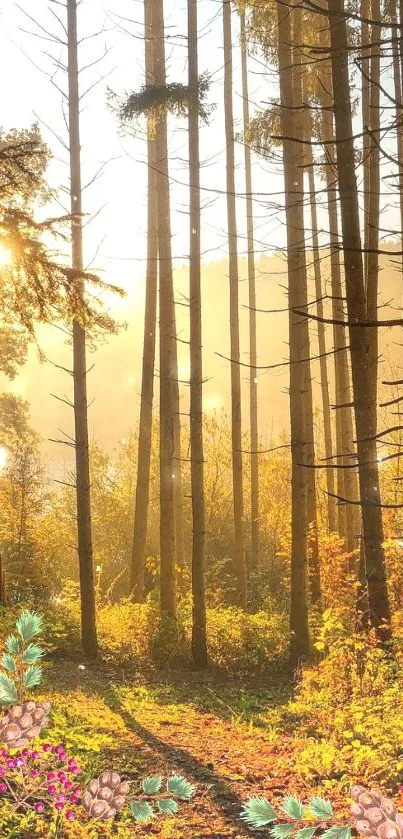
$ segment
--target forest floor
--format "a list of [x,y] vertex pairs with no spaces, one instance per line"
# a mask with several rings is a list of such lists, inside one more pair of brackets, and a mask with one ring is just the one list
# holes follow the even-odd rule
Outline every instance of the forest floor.
[[[131,673],[99,667],[78,668],[77,664],[60,662],[53,663],[46,679],[45,693],[54,703],[52,738],[56,727],[57,736],[74,752],[74,744],[94,753],[94,775],[101,769],[113,769],[137,781],[148,775],[179,773],[196,785],[197,791],[190,803],[183,803],[178,814],[135,829],[135,836],[152,836],[161,839],[201,839],[208,836],[217,839],[239,839],[246,836],[259,836],[262,832],[249,829],[240,819],[242,806],[249,796],[266,796],[274,802],[288,793],[300,794],[305,800],[319,789],[307,783],[297,774],[294,764],[296,737],[291,718],[285,731],[269,724],[270,710],[286,706],[293,686],[286,682],[247,684],[220,680],[210,675],[183,673],[157,674]],[[346,803],[340,801],[341,809],[345,811]],[[127,837],[134,834],[130,828]]]

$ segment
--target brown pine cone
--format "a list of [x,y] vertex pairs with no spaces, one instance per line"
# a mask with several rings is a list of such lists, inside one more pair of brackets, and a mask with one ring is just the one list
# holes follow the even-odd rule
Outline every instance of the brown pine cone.
[[91,780],[82,798],[82,803],[85,809],[93,818],[100,819],[108,819],[113,818],[118,810],[122,809],[126,802],[126,797],[130,790],[130,784],[127,782],[122,782],[120,776],[115,772],[103,772],[98,779]]
[[354,818],[358,832],[371,839],[403,839],[403,817],[399,815],[393,802],[385,797],[376,789],[367,790],[363,787],[359,785],[354,785],[351,792],[354,802],[351,808],[351,813]]
[[0,718],[0,741],[12,749],[18,749],[24,747],[31,740],[38,736],[43,728],[48,724],[48,717],[51,707],[51,703],[47,702],[35,702],[31,700],[18,705],[13,706],[4,717]]

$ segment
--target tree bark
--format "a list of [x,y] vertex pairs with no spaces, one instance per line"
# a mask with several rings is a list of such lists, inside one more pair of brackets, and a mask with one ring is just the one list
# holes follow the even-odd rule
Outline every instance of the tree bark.
[[[155,142],[151,129],[148,125],[147,149],[148,169],[148,209],[147,232],[147,264],[142,373],[138,452],[138,461],[133,538],[131,560],[129,590],[135,602],[142,602],[144,598],[144,587],[145,555],[148,516],[153,405],[155,356],[158,267],[157,203],[156,184]],[[145,16],[145,50],[146,84],[150,86],[154,82],[153,61],[152,0],[145,0],[144,8]]]
[[368,131],[370,127],[370,52],[369,47],[370,39],[369,24],[365,21],[371,19],[371,0],[361,0],[360,12],[362,17],[367,19],[361,21],[361,45],[362,49],[361,56],[362,82],[361,88],[362,96],[361,111],[362,115],[363,137],[363,188],[364,254],[364,272],[365,282],[367,282],[368,274],[368,258],[370,222],[370,172],[371,140]]
[[[259,565],[259,467],[258,404],[257,338],[256,319],[256,281],[255,272],[252,174],[251,154],[249,145],[245,141],[244,146],[247,233],[248,255],[249,323],[250,383],[250,439],[251,507],[251,544],[250,565],[252,569],[257,569]],[[245,12],[240,17],[243,109],[244,134],[249,124],[249,95],[247,49],[245,29]]]
[[[193,609],[192,632],[192,657],[195,668],[199,670],[207,667],[206,611],[204,570],[205,562],[205,508],[204,483],[203,414],[202,316],[201,293],[201,218],[199,128],[198,101],[195,100],[189,109],[189,168],[190,190],[190,264],[189,268],[190,286],[190,408],[191,466],[192,518],[193,523],[192,536],[192,587]],[[197,0],[188,0],[188,83],[191,90],[196,92],[198,88],[198,29]]]
[[278,45],[281,104],[281,119],[283,142],[283,153],[285,188],[285,203],[287,226],[288,283],[290,351],[290,410],[291,432],[292,487],[291,603],[290,607],[291,659],[294,664],[309,654],[308,608],[307,599],[307,470],[304,465],[306,456],[304,417],[304,391],[308,377],[305,364],[310,352],[306,342],[307,331],[302,318],[294,314],[293,309],[305,308],[307,303],[307,286],[304,233],[303,190],[303,163],[299,144],[292,139],[302,136],[298,121],[298,112],[294,109],[292,38],[290,9],[277,2]]
[[[372,329],[349,326],[349,330],[360,490],[371,624],[376,629],[379,639],[386,643],[390,637],[390,613],[383,548],[384,542],[376,442],[377,416],[377,404],[373,384],[373,367],[377,362]],[[364,322],[367,316],[356,179],[348,66],[348,51],[346,22],[343,0],[329,0],[329,11],[337,155],[343,238],[348,318],[350,324]]]
[[[333,85],[330,62],[326,61],[322,64],[321,73],[323,77],[322,90],[322,123],[323,139],[325,144],[327,204],[329,221],[332,304],[332,316],[334,320],[345,320],[344,301],[345,297],[341,274],[337,182],[336,152],[333,143],[334,138],[333,109]],[[350,465],[355,454],[356,448],[354,440],[352,401],[346,332],[344,327],[334,324],[333,331],[335,378],[336,444],[337,462],[344,466]],[[361,517],[359,509],[352,503],[347,504],[339,503],[338,508],[339,535],[345,539],[347,551],[350,557],[349,565],[353,571],[356,565],[352,554],[357,548],[361,530]],[[346,498],[353,502],[358,501],[358,482],[355,470],[349,469],[337,469],[337,493],[340,498]],[[327,45],[326,29],[326,21],[324,18],[320,28],[322,34],[321,46]]]
[[[307,360],[303,367],[304,383],[303,396],[304,394],[305,458],[307,466],[307,505],[309,585],[311,601],[314,605],[320,604],[321,594],[320,566],[317,509],[316,477],[315,462],[315,444],[312,381],[310,360]],[[296,6],[293,13],[293,19],[292,30],[294,47],[292,52],[293,68],[293,98],[294,130],[299,132],[291,136],[301,140],[307,140],[305,103],[303,99],[303,54],[300,46],[303,40],[302,33],[302,18],[301,9]],[[304,144],[300,152],[300,163],[303,167],[302,174],[302,207],[304,204],[304,171],[307,164],[307,148]],[[306,359],[310,358],[310,346],[309,319],[302,322],[305,333]],[[302,234],[304,251],[305,273],[305,307],[308,302],[306,263],[304,234],[304,218],[302,214]]]
[[225,126],[226,138],[227,215],[229,255],[230,307],[231,382],[232,460],[235,543],[235,563],[237,604],[242,607],[246,607],[247,597],[247,580],[244,538],[243,472],[242,451],[241,392],[240,363],[239,312],[239,288],[235,185],[235,160],[232,91],[233,83],[231,13],[231,0],[223,0],[224,77]]
[[[87,657],[96,658],[98,653],[95,600],[92,537],[88,429],[86,346],[85,328],[75,319],[73,325],[73,367],[76,479],[78,551],[81,607],[81,637],[83,650]],[[72,266],[74,271],[83,272],[82,198],[80,148],[80,121],[78,67],[77,10],[76,0],[67,0],[68,62],[68,104],[71,213],[73,217],[71,227],[72,251]],[[77,278],[76,282],[80,294],[84,293],[82,280]]]
[[[327,364],[325,326],[323,322],[318,321],[318,344],[320,359],[321,393],[322,399],[323,420],[325,451],[326,462],[328,466],[326,470],[326,482],[328,495],[327,500],[328,526],[330,533],[337,532],[337,518],[335,498],[335,478],[333,464],[332,428]],[[322,278],[321,271],[315,186],[314,164],[311,146],[309,146],[310,152],[308,170],[312,232],[312,244],[315,282],[316,308],[318,318],[323,319],[324,315]]]
[[[168,157],[167,117],[165,112],[159,116],[155,131],[156,168],[157,172],[157,205],[159,261],[159,324],[160,346],[160,599],[161,611],[164,616],[176,618],[175,538],[174,499],[174,477],[175,473],[174,446],[175,400],[174,396],[175,364],[175,339],[173,317],[173,285]],[[166,85],[164,15],[163,0],[154,0],[153,5],[154,57],[154,71],[155,85],[160,88]]]
[[[181,435],[180,387],[178,369],[176,331],[176,325],[175,302],[173,296],[172,305],[172,316],[174,343],[173,350],[174,379],[173,385],[175,409],[174,418],[174,508],[175,534],[175,557],[178,568],[183,570],[185,566],[186,556],[182,483]],[[179,580],[183,584],[185,580],[182,573]]]

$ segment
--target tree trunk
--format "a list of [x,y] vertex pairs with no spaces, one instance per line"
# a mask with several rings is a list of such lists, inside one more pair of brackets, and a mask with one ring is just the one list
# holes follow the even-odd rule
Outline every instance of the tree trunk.
[[377,405],[373,382],[373,366],[377,364],[376,346],[374,347],[373,330],[365,327],[355,327],[354,324],[365,322],[367,316],[359,218],[358,196],[356,182],[348,62],[348,51],[346,22],[343,0],[329,0],[329,10],[337,155],[343,239],[349,333],[355,414],[360,492],[362,511],[364,545],[366,561],[371,625],[375,627],[379,638],[386,643],[390,637],[390,614],[383,548],[384,542],[376,440],[377,418]]
[[239,320],[239,288],[236,213],[235,180],[235,160],[232,91],[233,80],[232,51],[231,10],[230,0],[223,0],[224,77],[224,91],[226,144],[227,208],[229,255],[230,310],[231,376],[232,464],[235,543],[235,564],[237,595],[237,604],[242,607],[246,607],[247,597],[247,581],[244,538],[243,475],[242,450],[241,395]]
[[[85,330],[78,321],[73,321],[73,367],[76,479],[78,550],[81,605],[81,637],[84,653],[90,658],[96,658],[98,654],[95,601],[91,517],[90,478],[89,463],[86,346]],[[68,58],[68,111],[69,127],[71,212],[73,216],[71,228],[73,271],[83,272],[82,198],[80,148],[80,116],[78,72],[77,5],[75,0],[67,0]],[[80,295],[84,293],[82,280],[78,279],[77,283]]]
[[304,233],[303,188],[303,163],[300,145],[292,139],[303,136],[298,121],[301,112],[294,111],[292,38],[290,9],[277,2],[278,45],[281,103],[281,115],[285,188],[285,202],[287,230],[288,280],[290,350],[290,410],[291,432],[292,485],[291,605],[290,610],[291,648],[291,659],[294,664],[309,654],[308,611],[307,598],[307,470],[304,465],[306,456],[304,416],[304,389],[308,380],[306,367],[309,349],[306,343],[307,330],[303,321],[299,315],[294,314],[293,309],[305,308],[307,303],[307,286]]
[[[152,135],[152,129],[148,125],[147,151],[148,163],[148,211],[147,234],[147,264],[142,373],[136,495],[130,575],[130,591],[135,602],[142,602],[144,598],[144,586],[145,554],[148,516],[153,404],[155,355],[158,266],[157,205],[156,184],[155,141]],[[154,80],[153,65],[152,0],[145,0],[144,8],[145,14],[145,49],[146,85],[152,85]]]
[[[251,153],[249,145],[245,141],[244,146],[246,201],[247,235],[248,249],[248,274],[249,308],[250,380],[250,437],[251,505],[251,546],[250,565],[252,569],[257,569],[259,565],[259,459],[258,450],[259,446],[258,427],[258,389],[256,310],[256,293],[253,210]],[[240,19],[242,74],[243,121],[245,133],[249,124],[249,99],[247,49],[245,29],[245,14],[242,12]]]
[[[325,453],[327,467],[326,472],[328,525],[330,533],[337,532],[337,519],[335,497],[335,480],[333,464],[332,430],[326,348],[325,326],[323,322],[318,321],[318,343],[320,359],[321,390],[322,400]],[[310,151],[308,169],[311,214],[313,255],[316,298],[317,302],[316,307],[318,318],[323,319],[324,315],[323,298],[317,215],[315,187],[314,164],[311,146],[308,147]]]
[[[157,172],[157,205],[159,261],[159,324],[160,346],[160,602],[162,615],[169,617],[176,617],[175,540],[174,500],[174,477],[175,473],[174,446],[175,400],[174,396],[175,366],[175,339],[173,317],[173,286],[168,158],[167,117],[165,112],[159,116],[155,131],[156,168]],[[153,0],[154,70],[155,85],[160,88],[166,85],[165,64],[165,45],[163,0]]]
[[[193,609],[192,632],[192,659],[196,670],[204,669],[207,665],[206,615],[204,570],[205,560],[205,512],[204,479],[203,420],[202,320],[201,299],[201,241],[200,230],[201,222],[199,128],[198,101],[195,100],[189,109],[189,169],[190,191],[190,355],[191,374],[190,379],[190,413],[192,519],[193,523],[192,538],[192,587]],[[198,33],[197,0],[188,0],[188,87],[193,91],[198,90]]]
[[[330,62],[325,61],[321,69],[323,75],[322,94],[322,123],[323,139],[325,144],[327,204],[329,221],[332,306],[332,315],[334,320],[345,320],[344,300],[344,293],[341,275],[339,224],[338,220],[337,171],[335,154],[333,116],[333,88]],[[333,329],[335,376],[336,443],[337,465],[350,466],[355,456],[352,403],[346,334],[344,327],[334,324]],[[344,504],[339,502],[338,508],[339,530],[340,537],[345,538],[347,551],[350,556],[350,569],[354,570],[356,564],[352,556],[357,547],[361,529],[361,517],[359,509],[354,503]],[[355,470],[349,469],[337,469],[337,493],[340,498],[346,498],[353,502],[358,501],[358,482]],[[324,18],[320,28],[322,34],[321,46],[327,45],[326,28],[327,22]]]
[[[178,373],[175,302],[173,296],[172,305],[172,316],[174,343],[173,350],[174,377],[173,384],[175,409],[174,418],[174,508],[175,534],[175,557],[178,568],[183,570],[185,566],[185,556],[186,558],[183,505],[182,476],[181,438],[180,387]],[[183,574],[180,574],[180,582],[183,584],[185,582]]]
[[[311,374],[309,320],[305,319],[302,325],[305,331],[306,361],[303,367],[303,374],[305,378],[304,388],[305,460],[307,467],[307,505],[309,585],[311,601],[314,605],[319,604],[321,599],[321,591],[316,484],[315,455],[315,446],[312,381]],[[302,44],[302,17],[300,8],[296,6],[293,15],[293,85],[294,128],[300,133],[291,135],[301,140],[307,140],[305,103],[303,99],[303,56],[300,45]],[[300,154],[300,163],[303,167],[302,176],[302,207],[304,204],[304,171],[307,164],[307,147],[303,144]],[[304,234],[304,219],[302,216],[302,232],[304,252],[305,272],[305,307],[308,301],[306,264]]]
[[361,8],[360,6],[361,17],[367,19],[361,21],[361,45],[362,49],[361,56],[362,83],[361,87],[362,95],[362,103],[361,108],[363,132],[363,218],[364,222],[363,226],[364,232],[364,272],[365,282],[367,282],[368,272],[368,257],[370,222],[369,216],[370,212],[369,206],[370,200],[370,172],[371,140],[368,131],[370,127],[370,84],[369,80],[370,74],[370,54],[369,45],[370,41],[369,24],[365,21],[371,19],[371,0],[361,0]]

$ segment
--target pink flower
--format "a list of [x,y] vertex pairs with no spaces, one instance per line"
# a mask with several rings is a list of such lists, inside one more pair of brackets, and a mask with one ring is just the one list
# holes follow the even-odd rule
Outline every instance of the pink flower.
[[67,781],[67,776],[63,771],[59,771],[57,774],[58,777],[63,783],[66,779]]
[[7,759],[7,767],[10,769],[14,769],[15,767],[15,761],[13,759],[9,759],[8,761]]
[[35,812],[41,813],[44,812],[45,808],[45,806],[43,802],[39,802],[34,805]]
[[15,761],[15,765],[17,768],[21,768],[22,767],[25,765],[25,762],[23,758],[17,758]]
[[51,772],[46,774],[46,779],[50,781],[55,780],[57,776],[56,775],[55,773]]
[[5,792],[7,791],[7,787],[6,784],[2,783],[0,783],[0,792]]
[[56,786],[52,784],[48,786],[48,792],[53,795],[54,794],[56,793]]
[[83,790],[79,787],[74,787],[73,789],[73,793],[76,795],[81,795],[82,791]]
[[81,773],[81,769],[77,766],[73,767],[72,767],[70,771],[72,775],[73,774],[76,775]]
[[71,810],[67,810],[65,814],[66,819],[70,821],[74,820],[75,817],[73,812]]
[[35,760],[39,759],[40,755],[38,751],[34,751],[31,753],[31,757],[34,761]]
[[22,755],[26,757],[29,756],[30,752],[29,749],[25,748],[21,751]]
[[54,752],[58,754],[64,751],[63,746],[59,744],[58,746],[54,747]]
[[0,777],[4,776],[6,774],[5,771],[4,767],[1,767],[0,765]]
[[56,802],[55,805],[55,809],[60,812],[64,809],[64,805],[65,806],[63,802]]
[[6,756],[7,758],[9,753],[7,749],[2,749],[1,752],[1,756],[6,758]]
[[72,782],[70,781],[65,781],[64,783],[64,787],[67,791],[68,790],[72,788]]
[[52,750],[52,748],[50,744],[48,743],[44,743],[46,744],[43,744],[42,748],[44,752],[48,752]]
[[58,752],[59,760],[64,762],[67,758],[67,756],[65,752]]
[[33,770],[31,770],[30,775],[33,779],[34,778],[38,777],[39,773],[39,771],[35,769]]
[[79,799],[77,795],[73,794],[69,796],[69,802],[72,804],[77,804]]
[[66,796],[63,794],[58,794],[57,799],[58,802],[65,803],[66,801]]

